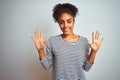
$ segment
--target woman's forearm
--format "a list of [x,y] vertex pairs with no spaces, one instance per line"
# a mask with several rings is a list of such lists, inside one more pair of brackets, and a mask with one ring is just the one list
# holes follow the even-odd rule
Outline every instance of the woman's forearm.
[[91,50],[90,54],[88,58],[88,62],[91,64],[95,63],[94,62],[95,56],[96,56],[96,52]]
[[45,56],[45,53],[43,49],[38,51],[40,60],[43,60]]

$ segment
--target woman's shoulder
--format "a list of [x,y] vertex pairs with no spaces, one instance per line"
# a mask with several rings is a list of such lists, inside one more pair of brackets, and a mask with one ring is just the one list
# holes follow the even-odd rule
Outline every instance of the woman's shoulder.
[[59,34],[60,35],[51,36],[48,38],[48,42],[49,41],[59,40],[61,35]]
[[83,36],[80,36],[80,41],[84,42],[88,42],[88,41],[87,37]]
[[83,36],[80,36],[81,39],[86,40],[87,40],[87,37]]

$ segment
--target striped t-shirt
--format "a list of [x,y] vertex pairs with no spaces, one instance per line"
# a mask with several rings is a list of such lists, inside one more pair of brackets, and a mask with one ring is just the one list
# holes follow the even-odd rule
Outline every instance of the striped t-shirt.
[[48,40],[46,45],[45,52],[46,55],[44,59],[40,61],[42,62],[41,63],[46,70],[50,69],[51,67],[52,69],[52,80],[85,80],[84,70],[87,71],[91,68],[92,64],[89,64],[87,60],[87,58],[89,54],[89,48],[88,41],[85,37],[81,36],[79,36],[79,40],[75,42],[68,42],[64,40],[63,39],[61,35],[56,35],[58,36],[53,36],[48,39],[50,40]]

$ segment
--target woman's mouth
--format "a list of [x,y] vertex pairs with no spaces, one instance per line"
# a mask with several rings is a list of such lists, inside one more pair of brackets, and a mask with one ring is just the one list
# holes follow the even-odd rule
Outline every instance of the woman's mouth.
[[66,32],[70,30],[71,29],[66,28],[62,30]]

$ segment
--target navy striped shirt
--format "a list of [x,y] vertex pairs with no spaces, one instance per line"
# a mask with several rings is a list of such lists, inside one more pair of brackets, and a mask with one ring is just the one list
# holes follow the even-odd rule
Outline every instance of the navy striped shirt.
[[45,55],[46,55],[44,59],[40,61],[42,62],[41,63],[46,70],[50,69],[51,67],[52,69],[52,80],[87,80],[85,79],[84,70],[87,71],[91,68],[92,64],[89,64],[87,59],[89,55],[89,48],[88,41],[85,37],[81,36],[79,36],[79,40],[75,42],[68,42],[64,40],[63,39],[61,35],[56,35],[58,36],[54,36],[50,37],[48,41],[47,42],[45,50]]

